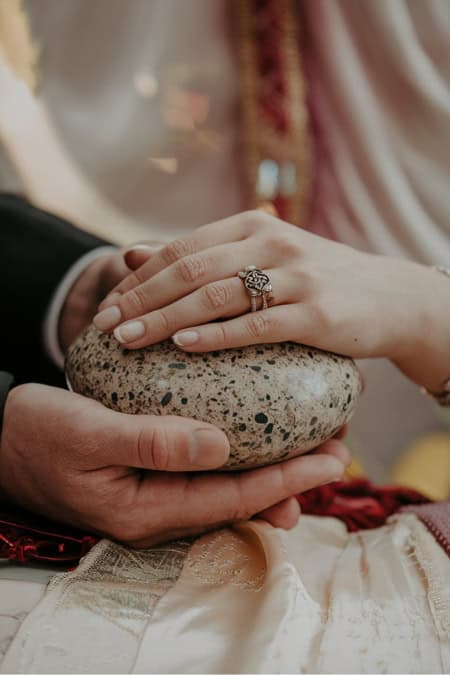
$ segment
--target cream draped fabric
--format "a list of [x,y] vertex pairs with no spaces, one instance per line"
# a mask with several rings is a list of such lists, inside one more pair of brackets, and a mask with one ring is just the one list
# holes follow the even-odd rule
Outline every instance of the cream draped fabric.
[[193,541],[180,541],[143,552],[132,552],[106,540],[99,543],[74,572],[53,579],[45,597],[24,622],[1,665],[1,672],[47,673],[60,672],[211,673],[449,673],[450,667],[450,561],[415,515],[402,515],[394,518],[383,528],[351,534],[335,519],[303,516],[295,529],[286,533],[258,520],[203,536]]

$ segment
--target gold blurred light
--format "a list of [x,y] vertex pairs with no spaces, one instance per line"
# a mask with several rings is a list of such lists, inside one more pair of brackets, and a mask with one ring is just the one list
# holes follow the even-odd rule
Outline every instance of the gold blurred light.
[[175,174],[178,169],[178,159],[174,157],[169,158],[149,158],[149,162],[156,168],[161,171],[165,173],[171,174]]

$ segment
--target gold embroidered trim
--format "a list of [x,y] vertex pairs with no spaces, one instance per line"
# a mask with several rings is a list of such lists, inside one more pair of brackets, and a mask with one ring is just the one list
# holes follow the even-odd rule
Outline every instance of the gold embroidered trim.
[[[252,0],[235,0],[234,7],[236,17],[242,96],[242,124],[249,206],[256,209],[262,200],[257,188],[259,167],[264,160],[272,160],[281,164],[289,161],[294,164],[296,172],[296,187],[293,194],[282,198],[282,208],[274,201],[281,216],[294,224],[303,225],[312,182],[312,153],[308,127],[308,114],[305,91],[306,87],[299,51],[298,15],[295,0],[269,0],[257,3]],[[286,129],[282,131],[269,121],[262,108],[262,100],[270,86],[269,79],[262,74],[260,68],[261,52],[265,47],[261,32],[261,24],[270,23],[267,13],[276,10],[279,21],[279,30],[271,32],[268,24],[267,36],[269,40],[277,40],[279,77],[283,80],[284,91],[282,95],[273,94],[274,104],[282,107],[282,113],[287,122]]]
[[250,530],[235,525],[233,529],[225,529],[203,536],[193,544],[186,561],[186,569],[197,579],[206,584],[219,585],[231,584],[247,591],[258,591],[262,588],[266,574],[266,560],[264,551],[258,537]]

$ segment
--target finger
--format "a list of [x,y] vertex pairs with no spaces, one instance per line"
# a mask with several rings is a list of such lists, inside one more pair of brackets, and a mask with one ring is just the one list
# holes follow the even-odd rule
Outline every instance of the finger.
[[[174,240],[165,245],[152,259],[146,266],[145,271],[146,278],[150,278],[165,268],[177,262],[183,258],[219,245],[244,240],[253,230],[256,220],[267,222],[268,215],[252,212],[246,212],[196,228],[189,236]],[[132,288],[140,282],[132,277],[125,284],[121,284],[114,290],[122,293]]]
[[[172,241],[161,249],[142,269],[142,277],[131,274],[110,292],[123,294],[141,284],[141,278],[150,279],[168,266],[175,264],[184,258],[217,246],[228,243],[235,243],[246,239],[264,224],[274,226],[273,217],[258,211],[249,211],[197,228],[190,236]],[[108,306],[109,298],[101,308]]]
[[129,415],[105,409],[99,405],[94,412],[90,411],[91,423],[84,425],[90,438],[84,451],[86,462],[91,468],[115,465],[162,471],[190,471],[211,469],[223,466],[229,455],[229,443],[225,433],[210,424],[187,418],[172,416]]
[[101,301],[98,307],[100,311],[116,304],[121,295],[116,289],[118,284],[129,276],[129,270],[136,270],[148,261],[163,245],[161,244],[149,244],[144,243],[140,244],[136,244],[132,247],[124,251],[121,257],[122,268],[125,270],[108,288],[108,293]]
[[346,423],[335,433],[334,438],[338,439],[339,440],[345,437],[347,433],[348,429],[348,423]]
[[340,461],[346,469],[351,464],[352,458],[350,451],[345,444],[335,437],[333,437],[323,443],[314,450],[312,454],[321,455],[327,454],[334,457]]
[[135,245],[123,252],[124,260],[128,268],[132,270],[135,270],[144,264],[161,249],[165,245],[161,244],[140,243]]
[[[309,318],[303,305],[297,304],[270,307],[266,310],[255,311],[227,321],[191,327],[184,331],[179,331],[172,336],[175,344],[184,350],[195,352],[200,351],[205,352],[239,347],[253,344],[282,342],[283,341],[298,341],[300,334],[307,338],[309,327]],[[320,347],[316,338],[314,345]]]
[[[208,284],[177,301],[133,320],[122,323],[114,329],[114,335],[119,342],[131,350],[159,342],[195,324],[206,324],[220,318],[231,317],[246,313],[250,310],[250,299],[241,279],[235,277]],[[279,303],[288,300],[292,292],[287,275],[280,270],[272,270],[269,276],[277,291],[276,299]]]
[[340,479],[345,469],[344,465],[334,457],[326,455],[307,455],[275,465],[240,473],[188,474],[183,477],[172,474],[155,474],[141,482],[136,504],[143,527],[151,533],[165,529],[207,527],[219,524],[247,519],[292,496],[327,482]]
[[[141,316],[171,303],[212,282],[234,277],[255,256],[262,268],[273,264],[271,252],[261,244],[260,250],[249,242],[241,242],[214,247],[184,258],[150,278],[145,275],[146,264],[139,268],[120,285],[114,295],[114,313],[110,305],[93,319],[98,330],[111,330],[124,321]],[[133,283],[137,279],[140,283],[124,293],[124,284]]]
[[291,497],[261,512],[255,516],[268,522],[273,526],[287,530],[291,529],[296,526],[300,517],[301,509],[299,503],[295,497]]
[[[134,540],[130,540],[126,529],[124,529],[124,537],[115,537],[120,540],[123,539],[128,546],[138,549],[145,549],[167,541],[195,536],[199,536],[230,524],[231,523],[223,522],[205,527],[177,528],[169,530],[162,530],[149,536],[148,534],[141,538]],[[254,516],[269,523],[274,527],[281,528],[287,530],[292,529],[298,522],[299,517],[301,513],[301,508],[296,498],[290,498]],[[111,536],[106,529],[105,534]]]

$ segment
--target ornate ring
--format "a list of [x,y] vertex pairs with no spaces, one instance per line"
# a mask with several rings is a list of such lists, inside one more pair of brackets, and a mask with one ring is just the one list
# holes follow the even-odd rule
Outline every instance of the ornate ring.
[[251,311],[253,312],[257,311],[257,298],[261,296],[262,300],[260,309],[267,309],[272,298],[272,285],[269,276],[254,265],[249,265],[242,271],[237,274],[243,281],[246,289],[250,297],[251,303]]

